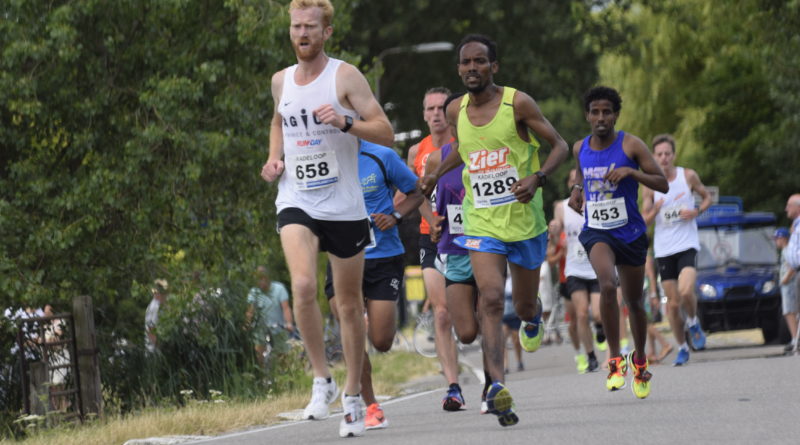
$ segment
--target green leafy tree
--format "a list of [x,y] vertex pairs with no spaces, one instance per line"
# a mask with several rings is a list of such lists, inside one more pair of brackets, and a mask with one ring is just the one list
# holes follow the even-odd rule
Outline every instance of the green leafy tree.
[[[270,79],[274,72],[296,62],[288,40],[287,3],[268,0],[215,0],[192,2],[183,0],[59,1],[9,0],[0,7],[0,230],[0,307],[53,303],[57,310],[69,310],[72,297],[86,293],[94,298],[101,350],[107,357],[123,345],[142,344],[143,316],[154,277],[168,278],[171,292],[186,300],[202,289],[221,288],[232,298],[244,299],[256,264],[269,264],[276,279],[287,279],[275,226],[275,186],[266,184],[258,175],[266,157],[272,106]],[[328,47],[330,53],[353,59],[337,45],[349,28],[349,0],[337,2],[336,32]],[[224,314],[226,323],[240,323],[242,314]],[[252,351],[241,343],[240,354]]]
[[[797,49],[798,1],[739,0],[722,7],[700,0],[676,0],[668,2],[640,1],[611,2],[593,15],[595,28],[610,22],[615,24],[606,35],[600,34],[596,43],[604,53],[599,64],[601,81],[620,90],[624,104],[619,126],[648,140],[658,133],[672,132],[678,140],[678,162],[688,164],[698,171],[706,184],[719,185],[721,194],[742,195],[748,208],[779,211],[786,196],[798,188],[797,176],[787,173],[785,165],[795,165],[799,159],[793,145],[797,135],[796,118],[800,102],[793,86],[797,86],[796,71],[799,62]],[[766,177],[770,177],[767,187],[753,187]]]

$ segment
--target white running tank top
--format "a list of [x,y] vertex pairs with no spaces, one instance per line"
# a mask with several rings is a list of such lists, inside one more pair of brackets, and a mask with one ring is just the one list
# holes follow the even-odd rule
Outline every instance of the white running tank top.
[[654,204],[663,198],[664,202],[656,216],[654,235],[654,257],[661,258],[692,249],[700,249],[697,224],[695,217],[690,220],[681,220],[679,214],[681,209],[695,209],[695,202],[691,190],[686,180],[684,167],[676,167],[675,179],[669,182],[669,191],[665,194],[654,190]]
[[565,277],[572,276],[589,280],[593,280],[597,278],[596,274],[589,260],[587,253],[578,238],[582,230],[585,223],[585,219],[583,215],[579,214],[568,205],[569,199],[565,199],[562,203],[564,218],[564,229],[566,234],[567,250],[565,269]]
[[338,114],[351,116],[354,120],[359,118],[356,113],[343,107],[338,100],[336,85],[336,73],[343,61],[329,57],[327,65],[315,80],[306,85],[297,85],[294,80],[297,64],[285,70],[283,90],[277,108],[283,120],[283,145],[285,170],[278,184],[277,211],[292,207],[299,208],[315,219],[334,221],[353,221],[368,218],[358,173],[359,142],[356,136],[342,132],[339,128],[319,122],[312,111],[325,104],[331,104]]

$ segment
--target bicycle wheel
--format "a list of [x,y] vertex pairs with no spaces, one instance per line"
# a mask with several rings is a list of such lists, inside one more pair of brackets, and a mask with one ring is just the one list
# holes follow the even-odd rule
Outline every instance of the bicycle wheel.
[[431,358],[436,356],[436,351],[435,342],[433,317],[427,314],[423,314],[418,317],[416,326],[414,330],[413,340],[414,349],[422,356]]
[[412,352],[412,347],[409,341],[402,332],[398,330],[395,336],[393,343],[392,350],[395,351]]

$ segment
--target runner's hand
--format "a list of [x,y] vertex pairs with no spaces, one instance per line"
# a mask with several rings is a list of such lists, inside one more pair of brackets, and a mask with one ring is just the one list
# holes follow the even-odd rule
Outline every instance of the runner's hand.
[[583,191],[577,188],[572,188],[570,196],[568,203],[569,207],[576,211],[579,214],[583,215],[584,201],[584,196]]
[[268,160],[262,168],[261,177],[268,182],[273,182],[279,176],[283,173],[284,169],[284,162],[281,160]]
[[397,222],[396,218],[392,215],[390,215],[379,213],[374,213],[370,215],[374,222],[376,227],[380,230],[384,231],[396,226]]
[[320,122],[330,125],[338,129],[342,129],[345,125],[345,117],[339,114],[334,110],[333,106],[329,104],[325,104],[314,110],[313,113]]
[[623,167],[614,168],[608,171],[603,179],[617,185],[621,180],[632,174],[635,170],[629,167]]
[[422,192],[424,196],[430,198],[431,194],[432,194],[438,180],[437,175],[430,174],[421,177],[417,183],[417,188]]
[[693,219],[699,216],[699,209],[682,209],[680,212],[680,219],[686,221]]
[[519,202],[526,204],[532,200],[538,187],[539,178],[535,175],[530,175],[530,176],[523,178],[511,185],[511,190]]
[[446,217],[439,215],[434,215],[435,224],[430,226],[430,238],[433,243],[438,243],[441,238],[443,228],[442,227],[442,222]]

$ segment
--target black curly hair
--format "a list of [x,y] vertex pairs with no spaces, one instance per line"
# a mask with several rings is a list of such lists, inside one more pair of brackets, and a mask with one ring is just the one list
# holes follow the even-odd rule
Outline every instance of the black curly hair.
[[618,92],[613,88],[602,86],[597,86],[588,90],[583,97],[584,109],[588,113],[591,102],[598,100],[609,100],[612,104],[612,108],[615,113],[618,113],[621,109],[622,100]]

